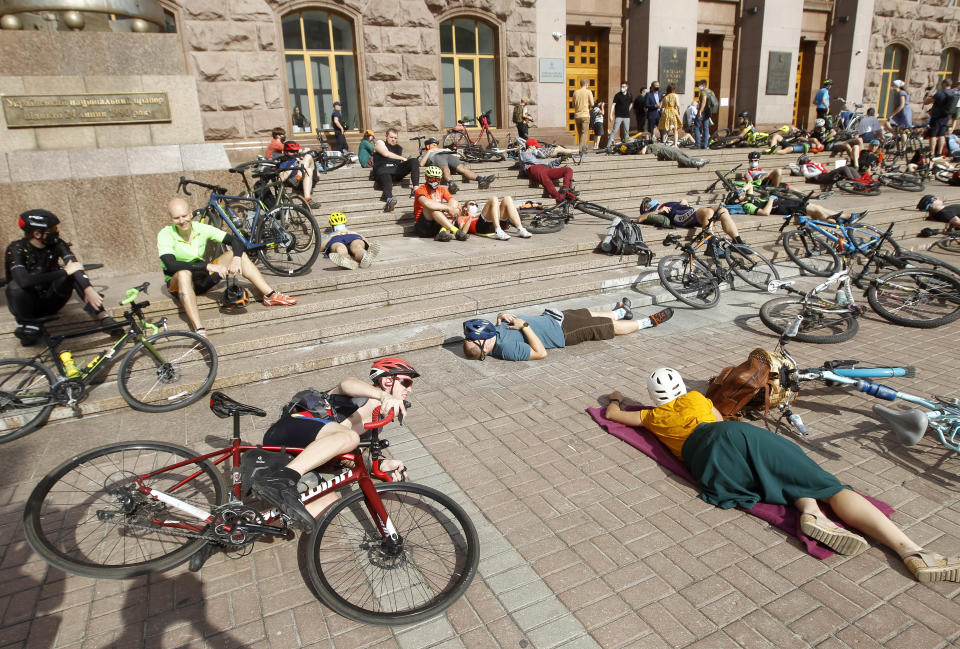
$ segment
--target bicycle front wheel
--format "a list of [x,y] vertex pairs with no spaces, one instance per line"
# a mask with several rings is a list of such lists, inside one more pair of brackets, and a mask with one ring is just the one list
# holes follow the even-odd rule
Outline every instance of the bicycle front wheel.
[[137,344],[124,358],[120,365],[118,377],[118,388],[122,396],[134,409],[149,412],[168,412],[195,402],[211,387],[216,376],[218,365],[218,355],[209,340],[191,332],[161,332]]
[[887,173],[879,177],[882,184],[899,190],[913,192],[919,192],[924,190],[925,186],[923,182],[917,175],[909,173]]
[[802,270],[814,275],[827,277],[833,274],[840,266],[840,259],[833,247],[808,230],[792,230],[784,233],[783,246],[789,258]]
[[257,250],[260,260],[276,274],[290,276],[302,274],[308,271],[319,255],[320,228],[311,212],[291,205],[281,205],[265,214],[257,226],[253,243],[266,244]]
[[804,298],[797,296],[787,296],[772,299],[761,306],[759,316],[764,325],[781,335],[799,314],[804,317],[795,340],[803,342],[829,344],[842,342],[853,338],[859,330],[859,324],[853,313],[846,311],[836,303],[809,297],[808,302],[804,302]]
[[684,254],[663,256],[658,264],[657,272],[662,285],[675,297],[682,302],[694,308],[703,309],[712,307],[718,303],[720,295],[719,285],[714,275],[699,262]]
[[45,423],[55,405],[50,389],[55,381],[53,373],[45,366],[35,361],[18,359],[0,360],[0,443],[12,441],[34,431]]
[[559,207],[544,209],[520,209],[519,214],[522,220],[526,221],[526,226],[529,231],[535,234],[544,234],[556,232],[563,228],[567,220],[565,212]]
[[479,539],[473,523],[460,506],[447,495],[422,485],[403,483],[376,484],[377,492],[399,538],[394,541],[382,538],[373,522],[362,491],[356,491],[339,502],[323,518],[316,533],[308,537],[307,570],[310,582],[321,601],[338,614],[361,623],[384,625],[412,624],[435,616],[450,606],[464,593],[476,573],[479,557]]
[[441,143],[441,148],[445,148],[453,150],[462,149],[470,143],[466,135],[458,131],[448,131],[443,137]]
[[866,183],[848,179],[843,179],[836,182],[837,188],[843,191],[854,194],[865,196],[876,196],[880,194],[880,188],[879,183]]
[[867,289],[867,297],[870,305],[879,315],[893,323],[905,326],[921,328],[934,328],[954,321],[960,318],[960,282],[954,277],[938,271],[921,269],[907,269],[893,272],[876,279]]
[[728,265],[734,274],[752,287],[762,290],[766,290],[770,281],[776,279],[780,279],[779,273],[773,264],[761,254],[746,246],[736,245],[726,246],[725,253]]
[[630,218],[625,214],[602,206],[594,203],[582,201],[577,201],[574,206],[579,210],[587,214],[612,221],[616,218],[620,218],[627,222]]
[[960,235],[954,235],[945,237],[938,240],[933,244],[941,249],[950,252],[960,252]]
[[31,548],[58,569],[87,577],[121,579],[170,568],[186,560],[208,541],[200,537],[204,523],[143,493],[140,486],[166,492],[201,509],[208,510],[225,501],[226,490],[219,472],[208,462],[190,462],[176,469],[164,470],[169,466],[194,458],[197,454],[184,447],[154,441],[134,441],[110,445],[88,451],[65,462],[42,479],[29,496],[24,512],[24,534]]

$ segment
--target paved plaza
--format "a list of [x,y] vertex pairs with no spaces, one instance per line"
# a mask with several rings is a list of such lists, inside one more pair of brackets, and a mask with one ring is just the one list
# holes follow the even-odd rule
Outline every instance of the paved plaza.
[[[160,647],[503,648],[733,647],[926,648],[953,646],[960,635],[960,584],[918,585],[893,553],[874,546],[859,557],[818,560],[804,553],[798,540],[739,510],[718,510],[698,499],[696,489],[597,426],[584,410],[614,388],[644,401],[646,371],[665,364],[679,369],[694,390],[725,365],[740,363],[754,346],[773,347],[776,341],[756,316],[765,294],[727,291],[716,310],[677,309],[676,317],[661,328],[553,352],[541,363],[465,362],[457,347],[434,348],[405,355],[424,376],[416,382],[406,426],[387,428],[393,454],[406,460],[413,480],[443,489],[467,509],[481,534],[480,571],[465,596],[441,616],[411,628],[360,626],[329,611],[308,591],[298,566],[297,541],[262,543],[242,559],[212,558],[198,575],[181,568],[128,581],[95,580],[67,575],[41,561],[25,544],[20,517],[27,495],[41,475],[79,451],[118,440],[159,439],[203,451],[230,436],[229,422],[214,418],[204,401],[174,413],[153,415],[127,410],[55,424],[3,447],[0,456],[0,648]],[[892,518],[929,549],[947,554],[960,553],[960,458],[928,436],[917,446],[903,449],[871,415],[871,397],[815,385],[804,389],[796,406],[812,433],[799,441],[809,454],[848,484],[897,508]],[[801,364],[816,365],[833,357],[918,367],[917,379],[890,379],[887,384],[924,395],[956,393],[958,324],[931,330],[896,328],[868,311],[855,340],[835,346],[794,343],[791,348]],[[327,388],[344,376],[365,376],[367,364],[356,364],[227,390],[231,397],[269,409],[268,419],[245,418],[245,439],[256,442],[292,392],[307,386]],[[602,295],[576,303],[608,307],[617,295]]]

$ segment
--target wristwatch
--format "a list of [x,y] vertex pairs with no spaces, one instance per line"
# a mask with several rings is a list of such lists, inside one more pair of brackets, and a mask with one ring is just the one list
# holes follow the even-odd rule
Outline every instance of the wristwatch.
[[523,329],[529,327],[529,323],[527,322],[523,322],[519,329]]

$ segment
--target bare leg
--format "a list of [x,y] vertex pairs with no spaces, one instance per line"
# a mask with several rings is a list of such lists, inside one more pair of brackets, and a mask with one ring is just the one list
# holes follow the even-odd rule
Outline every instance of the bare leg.
[[442,165],[440,168],[443,174],[443,178],[447,185],[453,182],[451,172],[448,165]]
[[842,521],[882,543],[901,556],[915,552],[922,547],[912,540],[878,509],[859,494],[849,489],[844,489],[826,500]]
[[[255,288],[264,296],[274,291],[264,278],[259,270],[248,256],[247,253],[243,253],[241,260],[241,269],[240,274],[254,285]],[[229,252],[224,254],[230,254],[230,259],[232,259],[232,253]]]
[[770,172],[767,177],[769,180],[769,185],[775,187],[779,186],[782,181],[782,171],[778,168]]
[[493,223],[496,229],[501,229],[501,203],[499,197],[493,196],[485,202],[482,212],[484,219]]
[[188,270],[182,270],[177,272],[173,275],[169,284],[170,290],[178,295],[188,320],[193,330],[202,329],[202,324],[200,319],[196,296],[194,290],[192,280],[192,273]]
[[325,425],[321,430],[314,441],[307,445],[302,452],[286,466],[302,475],[307,472],[321,465],[340,454],[348,453],[356,449],[359,443],[359,435],[352,429],[337,423],[333,422]]
[[475,181],[478,176],[475,172],[468,168],[466,164],[462,164],[457,167],[457,173],[461,174],[464,180],[471,181]]
[[349,253],[355,260],[359,262],[362,258],[366,250],[365,242],[361,239],[358,239],[351,242],[349,248]]
[[308,155],[301,158],[304,169],[304,177],[302,181],[303,195],[305,199],[309,201],[311,199],[312,195],[313,178],[315,166],[314,158]]
[[438,223],[444,228],[451,230],[455,227],[449,218],[448,219],[447,213],[437,210],[432,210],[425,208],[421,216]]
[[821,205],[813,203],[808,203],[806,207],[806,214],[813,218],[822,220],[830,217],[834,213],[829,211]]
[[348,253],[347,247],[341,242],[337,242],[330,246],[330,253],[335,253],[341,255],[347,255]]
[[639,329],[640,320],[616,320],[616,315],[612,312],[595,312],[591,310],[590,312],[593,317],[604,317],[613,320],[614,331],[615,335],[623,335],[635,332]]
[[512,196],[507,195],[502,201],[499,212],[499,219],[501,222],[505,219],[516,228],[522,227],[522,223],[516,206]]

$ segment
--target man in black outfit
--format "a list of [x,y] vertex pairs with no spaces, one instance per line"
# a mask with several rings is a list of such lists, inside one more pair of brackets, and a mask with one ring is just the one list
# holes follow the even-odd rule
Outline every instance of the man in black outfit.
[[615,120],[613,128],[608,138],[608,149],[612,149],[612,144],[618,137],[622,125],[623,131],[623,136],[620,140],[629,140],[630,111],[633,101],[633,95],[629,92],[627,81],[622,81],[619,93],[615,94],[612,101]]
[[25,346],[35,344],[39,338],[39,330],[36,326],[24,323],[25,320],[35,319],[56,314],[66,303],[74,291],[85,303],[84,309],[99,319],[103,325],[114,322],[104,309],[102,296],[93,288],[81,264],[67,242],[60,239],[58,232],[59,217],[46,210],[34,209],[20,214],[18,225],[24,232],[24,237],[9,244],[6,250],[5,260],[7,305],[18,324],[15,334]]
[[637,124],[637,131],[641,132],[645,131],[646,123],[646,106],[645,108],[646,90],[642,85],[640,92],[635,98],[633,104],[633,111],[634,111]]
[[338,100],[333,103],[333,111],[331,115],[331,122],[333,126],[336,140],[336,149],[343,152],[348,151],[348,145],[344,134],[345,128],[343,121],[343,116],[341,110],[341,104]]
[[659,81],[655,81],[651,83],[649,91],[645,94],[645,101],[647,124],[647,131],[656,138],[659,138],[660,133],[658,127],[661,112],[660,103],[662,99]]
[[929,122],[927,132],[930,144],[930,156],[935,157],[941,155],[946,142],[946,137],[954,106],[956,105],[956,96],[951,92],[952,80],[945,77],[942,82],[941,87],[934,95],[926,97],[923,101],[924,106],[930,105],[929,114]]
[[373,159],[374,163],[372,173],[382,192],[381,201],[385,202],[384,212],[390,212],[396,207],[397,199],[392,194],[392,184],[409,174],[411,179],[411,199],[415,188],[419,186],[419,162],[416,157],[404,158],[402,148],[398,143],[398,132],[392,128],[386,131],[385,140],[377,140],[374,149]]
[[917,209],[928,213],[927,219],[938,221],[947,224],[947,229],[960,229],[960,204],[946,205],[943,200],[933,195],[928,194],[922,197],[917,205]]

